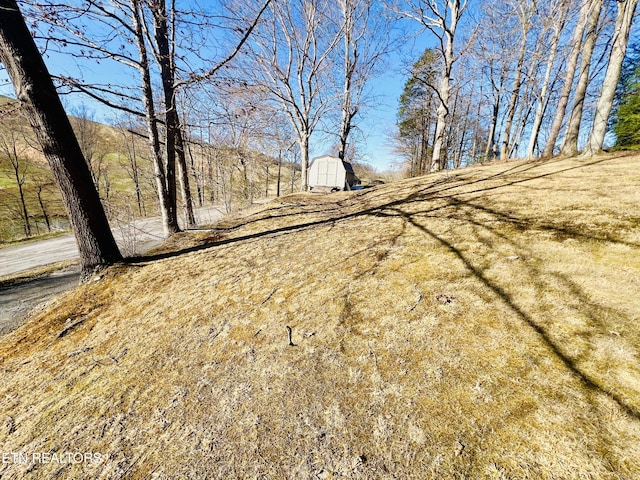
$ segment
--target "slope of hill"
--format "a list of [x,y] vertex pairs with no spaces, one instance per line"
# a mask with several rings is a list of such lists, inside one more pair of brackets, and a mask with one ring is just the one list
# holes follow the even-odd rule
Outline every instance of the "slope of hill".
[[352,478],[631,479],[640,477],[640,163],[640,157],[620,154],[595,158],[505,164],[438,174],[363,191],[324,196],[292,195],[221,223],[209,232],[177,236],[157,255],[114,268],[57,300],[0,342],[0,451],[24,454],[7,456],[0,467],[1,478]]

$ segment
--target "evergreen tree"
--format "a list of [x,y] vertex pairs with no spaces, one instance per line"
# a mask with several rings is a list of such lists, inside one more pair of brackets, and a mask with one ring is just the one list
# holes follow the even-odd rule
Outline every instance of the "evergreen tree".
[[631,147],[640,145],[640,64],[623,80],[613,129],[617,138],[616,143],[616,147]]
[[414,63],[411,74],[405,84],[404,89],[399,101],[398,118],[398,133],[404,149],[411,160],[410,176],[416,176],[428,173],[433,146],[432,131],[435,125],[437,104],[437,76],[441,62],[437,52],[428,48],[419,59]]

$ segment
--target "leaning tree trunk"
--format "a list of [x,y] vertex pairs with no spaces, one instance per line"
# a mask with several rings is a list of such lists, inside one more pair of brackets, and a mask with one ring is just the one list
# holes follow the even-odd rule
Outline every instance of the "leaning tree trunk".
[[623,2],[617,1],[618,12],[611,53],[600,97],[597,104],[593,126],[583,154],[589,156],[599,152],[602,148],[606,132],[608,119],[612,109],[615,92],[620,76],[622,65],[626,52],[631,27],[638,0],[627,0]]
[[80,255],[83,279],[96,269],[116,262],[122,259],[110,228],[87,164],[47,69],[26,25],[15,0],[0,0],[0,60],[4,65],[12,81],[17,96],[23,107],[62,194],[76,238]]
[[578,140],[587,88],[589,83],[589,77],[592,57],[595,47],[598,24],[602,7],[603,0],[595,0],[594,10],[590,13],[581,56],[581,62],[577,86],[575,90],[572,110],[569,122],[561,150],[562,155],[573,156],[578,153]]
[[555,145],[564,121],[566,110],[573,85],[575,73],[582,44],[582,39],[589,13],[594,3],[594,0],[582,0],[582,3],[579,15],[570,43],[571,49],[565,68],[564,82],[550,130],[548,138],[543,151],[543,156],[548,157],[554,154]]

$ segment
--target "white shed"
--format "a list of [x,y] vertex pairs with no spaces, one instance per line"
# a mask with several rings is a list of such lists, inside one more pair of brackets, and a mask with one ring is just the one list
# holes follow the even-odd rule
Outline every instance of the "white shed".
[[352,165],[348,162],[341,160],[340,158],[327,155],[318,157],[313,160],[309,168],[308,179],[309,189],[324,190],[322,189],[337,190],[349,190],[358,183],[359,179],[355,175]]

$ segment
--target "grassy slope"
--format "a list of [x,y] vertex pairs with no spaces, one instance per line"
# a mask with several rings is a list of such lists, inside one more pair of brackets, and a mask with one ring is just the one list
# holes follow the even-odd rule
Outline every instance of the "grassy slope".
[[[640,477],[640,222],[640,157],[619,155],[593,159],[504,164],[444,173],[355,193],[342,193],[324,197],[296,195],[220,225],[216,232],[175,238],[163,255],[118,268],[60,298],[0,342],[0,452],[100,452],[107,460],[100,464],[0,465],[1,478],[436,478],[632,479]],[[286,326],[292,326],[294,347],[288,345]]]

